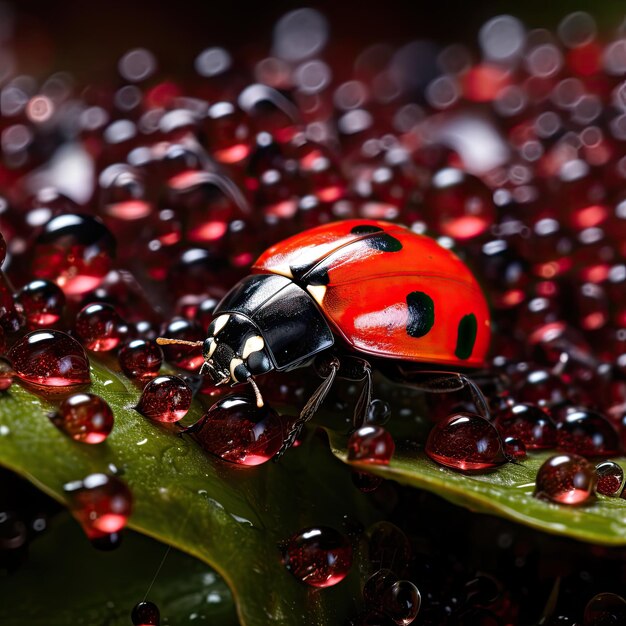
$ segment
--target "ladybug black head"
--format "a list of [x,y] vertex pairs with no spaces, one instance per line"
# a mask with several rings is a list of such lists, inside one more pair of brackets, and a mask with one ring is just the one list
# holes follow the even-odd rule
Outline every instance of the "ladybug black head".
[[250,381],[254,376],[266,373],[273,369],[273,364],[265,348],[265,343],[259,329],[249,318],[236,313],[220,314],[213,320],[208,329],[208,336],[203,345],[203,355],[205,359],[205,367],[215,384],[224,384],[229,382],[235,384]]

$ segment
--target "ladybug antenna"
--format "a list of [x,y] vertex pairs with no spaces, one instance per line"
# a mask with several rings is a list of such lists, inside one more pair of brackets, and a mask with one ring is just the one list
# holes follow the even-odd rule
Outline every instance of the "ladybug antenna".
[[156,338],[156,343],[160,345],[185,345],[195,347],[202,347],[204,343],[203,341],[190,341],[182,340],[160,337]]
[[249,377],[247,380],[251,385],[254,391],[256,398],[257,407],[261,409],[264,405],[264,402],[260,391],[257,385],[252,377]]

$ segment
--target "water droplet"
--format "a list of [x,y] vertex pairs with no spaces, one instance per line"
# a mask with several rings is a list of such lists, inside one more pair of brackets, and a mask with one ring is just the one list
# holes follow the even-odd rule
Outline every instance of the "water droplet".
[[75,440],[90,444],[98,444],[105,440],[111,432],[114,422],[113,412],[107,402],[98,396],[90,393],[79,393],[66,398],[61,404],[58,412],[51,417],[54,424],[68,435]]
[[115,240],[103,223],[97,219],[86,215],[66,213],[52,218],[46,225],[35,246],[32,270],[36,277],[53,281],[68,295],[83,294],[97,287],[111,268],[113,257],[115,253]]
[[495,210],[491,191],[480,179],[458,169],[446,168],[434,173],[430,188],[426,194],[424,204],[427,208],[435,231],[458,240],[471,239],[483,233],[493,223],[495,216]]
[[[179,368],[189,371],[196,371],[204,363],[204,359],[201,347],[191,347],[183,345],[167,345],[162,347],[165,360]],[[201,327],[194,322],[184,319],[177,319],[168,324],[162,331],[161,335],[168,338],[189,341],[204,341],[205,334]]]
[[547,499],[557,503],[575,505],[584,503],[592,497],[594,491],[596,479],[594,468],[586,459],[574,454],[563,454],[548,458],[540,468],[537,475],[535,493],[537,497]]
[[131,618],[134,626],[159,626],[160,622],[160,613],[158,608],[154,603],[147,601],[141,601],[132,609]]
[[353,461],[358,461],[367,463],[388,465],[395,450],[395,444],[392,437],[388,431],[379,426],[364,426],[353,433],[350,437],[348,443],[348,460]]
[[283,554],[283,562],[286,568],[298,579],[311,586],[321,588],[329,587],[337,584],[349,573],[352,563],[352,548],[347,538],[333,528],[322,526],[303,529],[289,538],[284,547]]
[[44,280],[35,280],[28,283],[16,293],[15,298],[18,309],[24,316],[28,324],[32,327],[49,327],[59,321],[65,305],[65,296],[62,290],[54,283]]
[[626,624],[626,600],[621,596],[611,593],[599,593],[592,598],[585,607],[584,616],[584,626],[606,626],[622,624]]
[[436,462],[455,469],[474,471],[494,468],[506,462],[502,440],[494,425],[478,415],[470,413],[457,413],[449,416],[437,422],[431,431],[427,440],[425,450],[427,455]]
[[527,454],[527,449],[523,441],[514,437],[505,437],[504,440],[504,447],[506,454],[510,457],[514,459],[522,459],[526,458]]
[[38,330],[30,333],[16,342],[8,352],[7,356],[17,376],[24,382],[45,387],[68,387],[77,385],[88,384],[90,380],[89,361],[82,346],[72,337],[63,332],[55,330]]
[[191,406],[192,396],[192,391],[188,384],[181,378],[177,376],[160,376],[148,382],[143,391],[136,410],[150,419],[161,422],[177,422],[185,416]]
[[121,339],[120,328],[124,323],[113,306],[102,303],[94,303],[86,306],[78,313],[75,323],[75,330],[78,337],[86,348],[98,352],[103,352],[112,350],[118,346]]
[[586,456],[614,456],[619,454],[620,446],[619,435],[611,424],[601,414],[585,409],[570,411],[557,427],[557,445],[560,450]]
[[160,347],[156,342],[148,340],[136,339],[125,344],[120,350],[118,356],[120,365],[125,374],[131,378],[135,378],[141,381],[146,381],[157,376],[163,360],[163,352]]
[[531,404],[515,404],[498,415],[494,423],[503,437],[513,437],[519,440],[529,449],[543,449],[555,447],[556,443],[556,427],[548,415],[538,407]]
[[202,448],[225,460],[242,465],[252,466],[264,463],[273,457],[281,446],[286,433],[284,423],[280,416],[267,405],[259,409],[252,399],[244,397],[230,396],[220,400],[212,406],[203,418],[204,424],[197,436]]
[[382,426],[391,418],[391,408],[388,402],[380,399],[373,399],[368,408],[367,423],[371,425]]
[[119,478],[102,474],[92,474],[81,480],[65,484],[64,491],[68,499],[72,513],[81,524],[88,537],[93,540],[118,532],[124,528],[132,511],[132,495],[127,485]]
[[624,472],[620,465],[612,461],[606,461],[596,465],[597,482],[596,489],[597,493],[611,497],[619,497],[624,481]]
[[407,580],[401,580],[394,583],[383,593],[382,602],[382,608],[385,614],[389,616],[394,622],[400,626],[407,626],[415,620],[418,614],[421,603],[421,596],[419,590],[414,584]]

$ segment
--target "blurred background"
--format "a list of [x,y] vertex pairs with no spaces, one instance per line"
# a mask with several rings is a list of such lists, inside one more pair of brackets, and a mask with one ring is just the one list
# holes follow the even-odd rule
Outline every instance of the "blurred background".
[[62,69],[70,71],[80,80],[90,81],[109,70],[130,47],[144,46],[156,54],[163,70],[180,76],[193,71],[193,59],[206,44],[222,45],[239,57],[270,49],[274,24],[285,13],[301,6],[310,6],[322,12],[330,21],[330,47],[356,51],[371,42],[386,41],[397,43],[417,38],[426,38],[439,43],[460,42],[474,44],[481,24],[494,15],[509,13],[522,19],[528,28],[544,27],[554,30],[564,15],[577,10],[587,10],[594,16],[600,30],[612,33],[624,20],[626,13],[624,3],[611,0],[576,2],[569,0],[531,1],[465,0],[428,1],[420,0],[396,0],[351,2],[329,1],[306,3],[279,0],[251,3],[208,0],[180,0],[170,3],[160,3],[146,0],[94,2],[71,0],[56,2],[22,0],[3,4],[0,22],[5,32],[12,22],[15,29],[15,48],[20,65],[19,71],[39,75]]

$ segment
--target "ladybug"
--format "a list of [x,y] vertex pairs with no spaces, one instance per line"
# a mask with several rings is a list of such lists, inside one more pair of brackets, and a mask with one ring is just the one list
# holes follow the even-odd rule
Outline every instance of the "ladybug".
[[[365,382],[355,411],[354,426],[362,425],[372,398],[371,362],[384,370],[407,371],[407,366],[447,373],[468,385],[484,406],[481,393],[459,370],[483,367],[490,339],[490,315],[485,297],[473,274],[456,255],[433,240],[397,224],[372,220],[345,220],[312,228],[270,247],[254,263],[251,274],[234,286],[216,307],[206,341],[191,343],[203,345],[204,362],[200,374],[208,373],[216,384],[251,383],[260,407],[264,404],[254,378],[272,371],[287,371],[317,363],[324,380],[308,401],[285,440],[279,455],[292,444],[304,424],[316,412],[337,376]],[[159,343],[179,343],[161,337]]]

